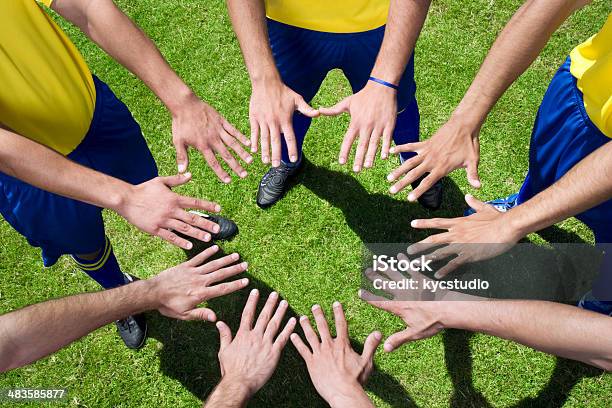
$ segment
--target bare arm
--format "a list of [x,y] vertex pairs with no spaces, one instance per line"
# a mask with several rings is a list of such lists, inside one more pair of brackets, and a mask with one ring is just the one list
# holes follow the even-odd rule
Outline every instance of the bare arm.
[[491,48],[474,80],[449,120],[428,141],[404,145],[393,149],[396,153],[410,151],[417,152],[418,156],[399,167],[390,174],[388,180],[395,181],[404,176],[389,189],[394,194],[402,190],[428,171],[431,175],[425,179],[415,191],[409,194],[409,200],[414,201],[438,180],[457,168],[467,168],[468,180],[473,187],[481,187],[478,175],[479,145],[478,137],[481,127],[492,108],[507,89],[531,64],[539,54],[553,33],[575,10],[590,2],[586,0],[528,0],[518,10],[504,28]]
[[228,8],[234,30],[238,38],[251,81],[252,87],[249,114],[251,133],[250,143],[252,152],[256,152],[260,140],[262,161],[266,164],[270,163],[275,167],[280,166],[281,156],[281,134],[285,139],[291,163],[299,160],[292,122],[292,116],[296,110],[307,116],[312,117],[318,116],[319,112],[308,105],[301,96],[289,88],[283,83],[275,64],[267,33],[265,8],[263,0],[227,0]]
[[243,150],[238,141],[246,145],[249,141],[210,106],[198,98],[194,93],[171,68],[152,41],[110,0],[55,0],[52,4],[53,9],[80,28],[84,33],[116,60],[143,81],[159,98],[167,107],[173,117],[173,142],[177,151],[178,170],[182,173],[188,168],[187,146],[192,146],[201,152],[208,164],[222,181],[228,183],[231,179],[215,158],[215,154],[219,155],[238,176],[246,177],[246,172],[228,150],[232,150],[248,164],[252,161],[250,155]]
[[248,389],[240,384],[235,382],[231,382],[227,380],[222,379],[219,384],[215,388],[203,405],[204,408],[231,408],[246,407],[252,396]]
[[188,261],[147,280],[139,281],[114,289],[99,292],[77,295],[53,300],[26,307],[0,316],[0,371],[5,371],[28,364],[54,352],[104,325],[127,316],[149,310],[158,309],[164,315],[185,320],[203,320],[216,321],[216,315],[212,310],[196,306],[204,301],[241,289],[248,284],[248,279],[243,279],[219,284],[215,284],[245,271],[247,264],[230,265],[239,260],[236,253],[205,264],[198,265],[219,250],[215,245]]
[[155,302],[147,289],[148,283],[144,280],[115,289],[57,299],[37,304],[0,316],[0,372],[26,365],[56,351],[102,326],[116,320],[154,308]]
[[559,180],[551,186],[524,203],[508,212],[507,217],[519,235],[523,236],[542,229],[592,208],[601,203],[612,198],[612,143],[607,143],[582,160],[571,169]]
[[[80,165],[59,154],[53,150],[10,131],[0,128],[0,171],[42,189],[67,197],[105,208],[118,209],[130,193],[131,185],[120,180]],[[88,187],[95,184],[95,190]],[[23,152],[29,152],[24,158]]]
[[529,0],[521,6],[504,28],[491,48],[474,80],[456,110],[456,114],[463,116],[475,125],[480,126],[497,101],[514,81],[527,69],[540,53],[552,35],[563,22],[577,9],[590,2],[589,0]]
[[572,306],[557,303],[541,301],[491,301],[489,302],[457,302],[461,305],[449,305],[447,316],[442,318],[442,326],[481,332],[514,341],[544,352],[566,358],[581,361],[608,371],[612,371],[612,317],[588,311]]
[[190,174],[167,177],[158,177],[136,186],[80,165],[59,154],[51,149],[0,127],[0,171],[46,191],[70,198],[113,210],[144,232],[161,237],[171,243],[189,250],[192,244],[168,230],[172,229],[183,232],[194,238],[209,241],[211,237],[207,231],[217,232],[219,227],[215,224],[200,217],[193,217],[185,212],[184,208],[198,208],[208,211],[217,212],[221,210],[217,204],[193,198],[180,196],[169,189],[190,181]]
[[[463,263],[481,260],[509,249],[513,245],[473,245],[474,243],[497,244],[514,244],[525,236],[594,207],[612,197],[612,143],[607,143],[583,159],[554,184],[527,201],[505,213],[501,213],[492,207],[468,195],[466,200],[470,206],[476,210],[476,214],[470,216],[451,219],[421,219],[410,222],[412,227],[422,229],[439,229],[448,231],[431,236],[414,246],[418,248],[424,244],[452,244],[440,250],[450,254],[458,254],[445,267],[436,273],[436,277],[440,278],[452,271]],[[495,254],[488,253],[491,248],[497,249]]]
[[374,67],[372,71],[372,76],[382,79],[394,84],[398,84],[404,72],[410,56],[413,52],[427,15],[431,0],[391,0],[390,5],[387,24],[386,23],[384,38]]
[[[381,138],[382,139],[381,158],[387,159],[397,116],[397,92],[393,89],[369,80],[361,91],[344,99],[333,107],[320,109],[321,114],[334,116],[343,113],[350,113],[351,120],[339,153],[339,164],[345,164],[353,144],[358,141],[353,168],[355,172],[361,171],[362,167],[372,168]],[[398,86],[414,48],[428,12],[431,0],[391,0],[384,38],[371,76]]]
[[264,0],[227,0],[227,5],[232,24],[240,45],[244,60],[252,82],[269,81],[282,81],[276,67],[269,41],[266,23],[266,14]]
[[397,315],[405,321],[408,327],[404,330],[391,335],[385,342],[384,349],[389,352],[408,342],[430,337],[445,328],[454,328],[485,333],[517,342],[547,353],[587,363],[612,372],[612,318],[604,315],[563,304],[543,301],[397,301],[391,301],[369,294],[365,295],[360,295],[374,306]]
[[190,88],[183,82],[167,63],[153,42],[124,14],[117,8],[111,0],[54,0],[51,7],[63,17],[77,26],[93,41],[118,62],[132,72],[146,84],[172,112],[180,109],[182,103],[190,100],[194,95]]

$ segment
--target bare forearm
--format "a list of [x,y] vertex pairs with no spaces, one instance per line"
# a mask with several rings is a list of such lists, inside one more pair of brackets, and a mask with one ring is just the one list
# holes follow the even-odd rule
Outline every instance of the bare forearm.
[[243,56],[252,82],[257,82],[267,80],[281,80],[277,70],[269,43],[266,22],[265,6],[263,0],[227,0],[228,11],[231,18],[233,27],[239,41]]
[[343,393],[339,389],[333,400],[327,401],[330,405],[331,408],[371,408],[375,406],[373,404],[366,393],[360,385],[356,384],[353,389],[350,393]]
[[607,143],[585,158],[576,165],[557,182],[531,199],[505,214],[508,219],[523,236],[544,228],[594,207],[612,197],[612,143]]
[[517,11],[502,31],[491,48],[473,82],[456,110],[457,114],[471,117],[477,126],[481,125],[497,101],[514,81],[527,69],[539,54],[548,41],[551,35],[572,12],[588,2],[588,0],[529,0]]
[[251,396],[250,392],[240,382],[236,382],[223,378],[216,387],[203,405],[206,408],[230,408],[245,407],[247,404]]
[[28,364],[54,352],[100,327],[129,315],[156,308],[155,302],[148,289],[148,281],[140,281],[118,288],[94,293],[82,294],[40,303],[0,316],[0,371],[5,371]]
[[75,24],[90,38],[111,56],[145,83],[173,113],[177,112],[186,101],[192,100],[196,97],[192,91],[171,68],[152,41],[110,0],[55,0],[53,7],[57,12]]
[[[12,132],[0,128],[0,171],[41,189],[63,196],[96,205],[105,208],[118,209],[132,186],[120,180],[95,171],[80,165],[44,146]],[[22,152],[28,152],[25,156]]]
[[416,0],[412,1],[398,0],[392,0],[390,4],[388,20],[385,30],[385,36],[374,67],[372,72],[372,76],[397,84],[402,76],[409,58],[413,51],[427,14],[431,1],[429,0]]
[[455,328],[484,333],[514,341],[544,352],[566,358],[577,360],[611,371],[612,367],[612,318],[607,316],[580,309],[576,307],[557,303],[541,301],[491,301],[489,302],[455,302],[447,311],[442,323],[445,328]]

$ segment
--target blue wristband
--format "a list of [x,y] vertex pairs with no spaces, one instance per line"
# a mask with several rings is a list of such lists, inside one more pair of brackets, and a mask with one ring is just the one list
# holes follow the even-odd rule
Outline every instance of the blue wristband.
[[384,86],[386,86],[395,90],[398,90],[399,88],[398,86],[383,80],[371,76],[370,75],[369,80],[375,82]]

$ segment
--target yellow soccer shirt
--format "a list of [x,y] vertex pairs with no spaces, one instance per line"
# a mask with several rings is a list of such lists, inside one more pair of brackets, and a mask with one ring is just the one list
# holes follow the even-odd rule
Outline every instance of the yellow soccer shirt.
[[[47,146],[64,155],[69,154],[83,139],[89,128],[95,105],[95,89],[92,76],[82,56],[64,33],[52,20],[35,0],[0,0],[0,15],[2,19],[0,26],[0,123],[23,136]],[[48,7],[53,0],[41,0]]]
[[349,33],[366,31],[374,29],[386,24],[390,0],[265,0],[266,14],[270,19],[290,25],[317,31],[337,33]]
[[612,137],[612,14],[611,12],[601,30],[592,37],[572,50],[570,55],[571,61],[570,71],[577,80],[577,86],[582,91],[586,112],[593,123],[608,137]]

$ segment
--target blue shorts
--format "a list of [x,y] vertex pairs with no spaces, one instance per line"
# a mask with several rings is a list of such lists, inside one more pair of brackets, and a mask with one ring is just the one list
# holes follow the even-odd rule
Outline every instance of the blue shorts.
[[[560,68],[552,80],[541,104],[534,125],[531,138],[529,164],[529,171],[519,193],[518,204],[525,202],[557,181],[586,156],[610,141],[590,120],[585,110],[581,91],[576,87],[576,80],[570,72],[570,59],[568,58]],[[592,229],[597,243],[612,243],[612,199],[575,216]]]
[[[0,172],[0,212],[9,224],[26,238],[31,245],[41,248],[44,266],[54,265],[62,254],[86,254],[95,252],[105,245],[105,235],[101,208],[47,192]],[[113,93],[107,85],[94,76],[96,91],[96,100],[93,118],[88,133],[78,147],[66,157],[82,165],[133,184],[139,184],[157,176],[157,167],[144,139],[139,126],[126,106]]]
[[[308,102],[315,96],[327,74],[333,69],[341,69],[347,78],[354,93],[362,89],[367,83],[384,37],[384,26],[369,31],[353,33],[331,33],[309,30],[285,24],[268,19],[268,30],[270,43],[277,68],[285,84],[300,95]],[[397,97],[399,112],[393,137],[396,145],[419,141],[419,112],[415,96],[416,86],[414,79],[414,55],[412,54],[400,82]],[[311,122],[310,118],[296,112],[293,118],[293,123],[298,149],[301,155],[304,138]],[[283,137],[283,161],[289,162],[286,145]],[[402,157],[409,158],[414,153],[402,153]]]

